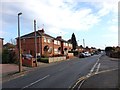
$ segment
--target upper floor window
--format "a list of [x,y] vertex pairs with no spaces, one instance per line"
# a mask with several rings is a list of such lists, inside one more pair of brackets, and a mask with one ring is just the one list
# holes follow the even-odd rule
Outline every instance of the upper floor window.
[[54,44],[57,44],[57,40],[54,40]]
[[69,47],[72,47],[72,44],[69,44]]
[[68,46],[68,43],[66,43],[66,46]]
[[64,41],[64,46],[66,46],[66,43]]
[[48,43],[51,43],[51,39],[48,39]]
[[60,45],[60,41],[58,41],[58,45]]
[[47,42],[47,40],[44,36],[44,42]]

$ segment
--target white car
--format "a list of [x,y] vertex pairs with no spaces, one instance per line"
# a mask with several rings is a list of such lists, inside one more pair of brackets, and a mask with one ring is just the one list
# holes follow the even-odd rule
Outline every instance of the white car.
[[87,57],[91,56],[92,55],[88,52],[84,52],[84,56]]

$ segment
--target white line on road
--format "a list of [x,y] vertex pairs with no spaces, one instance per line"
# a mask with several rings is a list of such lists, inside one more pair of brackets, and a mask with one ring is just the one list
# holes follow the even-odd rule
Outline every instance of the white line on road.
[[91,74],[94,70],[100,59],[98,58],[97,62],[96,62],[90,71]]
[[111,69],[100,71],[98,73],[98,74],[107,72],[117,70],[119,69],[117,68],[113,69]]
[[86,80],[83,80],[78,87],[78,89],[76,90],[80,90],[80,89],[82,85],[85,81]]
[[22,88],[23,89],[31,86],[41,81],[50,76],[51,75],[48,75],[44,77],[40,79],[39,79],[36,81],[32,83],[31,83],[28,85]]
[[100,62],[97,67],[97,69],[95,73],[96,74],[97,74],[100,68],[100,64],[101,66]]

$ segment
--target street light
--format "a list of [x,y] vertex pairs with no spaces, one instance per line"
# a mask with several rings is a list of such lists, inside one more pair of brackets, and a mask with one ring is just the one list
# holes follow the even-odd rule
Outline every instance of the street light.
[[22,12],[18,13],[18,40],[19,46],[18,44],[19,54],[19,72],[22,72],[22,64],[21,51],[21,44],[20,31],[20,23],[19,16],[23,14],[21,13]]

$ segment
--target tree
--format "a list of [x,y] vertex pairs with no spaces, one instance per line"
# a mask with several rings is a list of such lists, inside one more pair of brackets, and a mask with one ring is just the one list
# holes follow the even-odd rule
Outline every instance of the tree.
[[14,39],[10,39],[10,42],[8,42],[14,45],[16,45],[16,40]]
[[71,38],[71,42],[73,46],[73,50],[77,49],[76,48],[77,45],[78,47],[77,43],[76,38],[74,33],[73,33]]
[[3,46],[2,59],[2,63],[15,63],[17,61],[18,57],[17,53],[15,51],[15,45],[11,44],[12,43],[8,43]]
[[113,47],[106,47],[105,50],[105,52],[109,52],[114,50]]
[[106,55],[110,56],[111,54],[114,50],[114,48],[112,47],[106,47],[105,49]]
[[82,44],[81,46],[80,44],[80,48],[83,48]]

